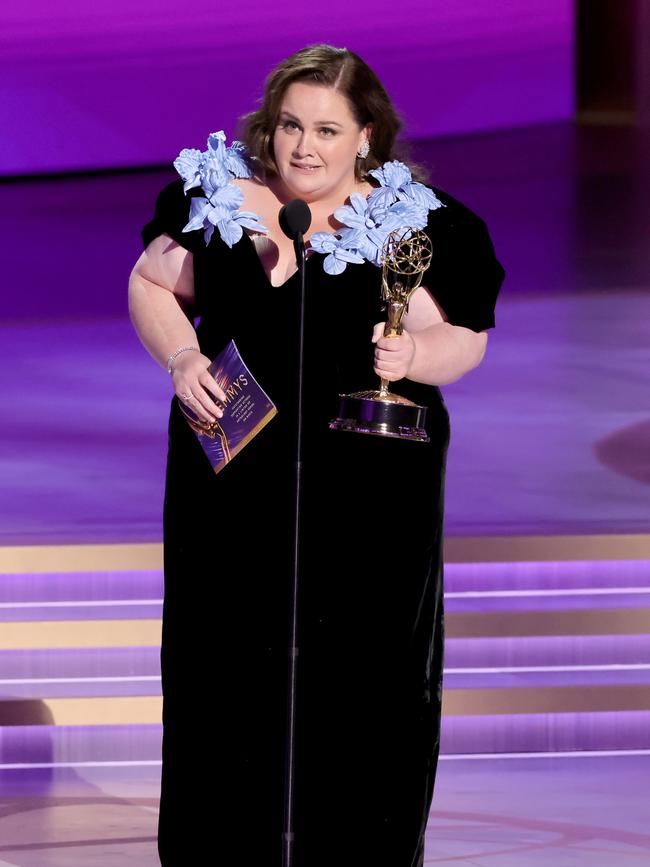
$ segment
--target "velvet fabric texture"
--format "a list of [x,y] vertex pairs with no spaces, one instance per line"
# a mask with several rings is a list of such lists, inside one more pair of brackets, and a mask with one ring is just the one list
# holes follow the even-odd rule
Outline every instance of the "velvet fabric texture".
[[[299,603],[294,822],[296,867],[421,867],[439,747],[443,652],[443,540],[445,466],[450,435],[449,416],[439,388],[402,380],[391,389],[427,407],[428,444],[328,430],[328,422],[338,414],[338,395],[374,387],[372,325],[380,319],[381,269],[368,262],[349,265],[341,275],[326,274],[320,253],[307,259],[303,493]],[[167,185],[158,198],[154,218],[143,230],[144,245],[163,232],[193,253],[199,341],[203,354],[213,358],[232,337],[254,376],[278,407],[278,414],[220,474],[214,475],[196,438],[172,399],[164,517],[165,587],[161,660],[163,693],[163,764],[158,845],[162,867],[209,863],[281,866],[284,799],[297,372],[299,276],[295,274],[279,287],[272,287],[248,235],[230,248],[215,234],[206,248],[202,231],[183,233],[190,205],[180,180]],[[504,276],[484,222],[452,197],[434,188],[445,207],[430,212],[427,228],[435,254],[423,280],[452,323],[479,331],[494,327],[494,306]]]

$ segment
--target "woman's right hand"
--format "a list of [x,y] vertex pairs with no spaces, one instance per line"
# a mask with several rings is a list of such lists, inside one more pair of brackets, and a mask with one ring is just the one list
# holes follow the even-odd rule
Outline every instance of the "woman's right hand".
[[195,351],[186,351],[178,356],[174,361],[172,369],[172,379],[176,396],[203,421],[212,422],[223,416],[223,410],[215,401],[225,402],[226,398],[225,393],[208,371],[211,361],[207,356]]

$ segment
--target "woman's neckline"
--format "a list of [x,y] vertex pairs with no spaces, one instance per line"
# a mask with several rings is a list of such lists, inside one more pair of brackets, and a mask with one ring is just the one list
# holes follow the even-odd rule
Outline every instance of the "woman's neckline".
[[[298,273],[298,267],[280,284],[274,284],[271,279],[264,266],[262,259],[259,254],[254,241],[253,235],[245,230],[243,234],[250,246],[252,254],[256,259],[260,269],[269,286],[275,290],[283,289],[286,286],[295,278]],[[310,251],[306,258],[306,265],[308,265],[317,253]]]
[[[244,235],[250,244],[251,250],[256,259],[263,274],[269,286],[276,290],[281,289],[288,285],[296,276],[299,272],[297,267],[281,284],[274,284],[271,279],[265,268],[254,241],[254,235],[261,235],[265,237],[269,237],[268,232],[263,233],[244,230]],[[356,194],[361,196],[367,201],[377,187],[370,185],[370,189],[367,195],[356,190],[349,194],[339,207],[350,205],[352,195]],[[283,206],[283,204],[268,184],[264,184],[261,180],[256,178],[255,181],[263,185],[273,193],[278,203],[278,212]],[[307,241],[307,251],[306,262],[307,264],[318,254],[309,247],[309,241]],[[321,231],[333,235],[340,231],[340,227]],[[265,216],[261,214],[262,219]]]

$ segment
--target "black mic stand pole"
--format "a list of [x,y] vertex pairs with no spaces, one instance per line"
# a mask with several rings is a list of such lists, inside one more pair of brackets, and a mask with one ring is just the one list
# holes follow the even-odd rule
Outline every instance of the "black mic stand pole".
[[294,756],[296,708],[295,704],[298,649],[297,642],[298,635],[297,630],[298,623],[297,608],[299,579],[301,498],[302,490],[302,460],[303,382],[305,283],[305,249],[302,231],[294,236],[294,246],[300,278],[299,322],[297,410],[295,450],[295,481],[294,524],[292,585],[290,598],[291,612],[291,634],[289,652],[287,749],[285,787],[285,824],[283,836],[283,867],[293,867],[293,847],[294,841],[293,822],[295,757]]

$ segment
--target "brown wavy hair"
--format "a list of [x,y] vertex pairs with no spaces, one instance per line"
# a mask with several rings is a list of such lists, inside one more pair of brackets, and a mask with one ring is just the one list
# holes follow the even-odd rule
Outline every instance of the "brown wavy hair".
[[398,159],[408,164],[415,180],[426,180],[426,172],[420,167],[408,161],[403,144],[396,141],[402,122],[389,96],[373,70],[356,54],[344,48],[339,48],[326,44],[316,44],[305,47],[287,58],[271,71],[266,81],[260,108],[240,118],[240,134],[248,149],[250,155],[266,176],[276,176],[278,172],[273,150],[273,135],[278,124],[281,105],[288,86],[299,81],[323,85],[341,92],[347,99],[354,117],[360,128],[369,123],[373,123],[368,158],[356,158],[355,173],[357,180],[363,180],[370,170],[379,167],[386,161]]

